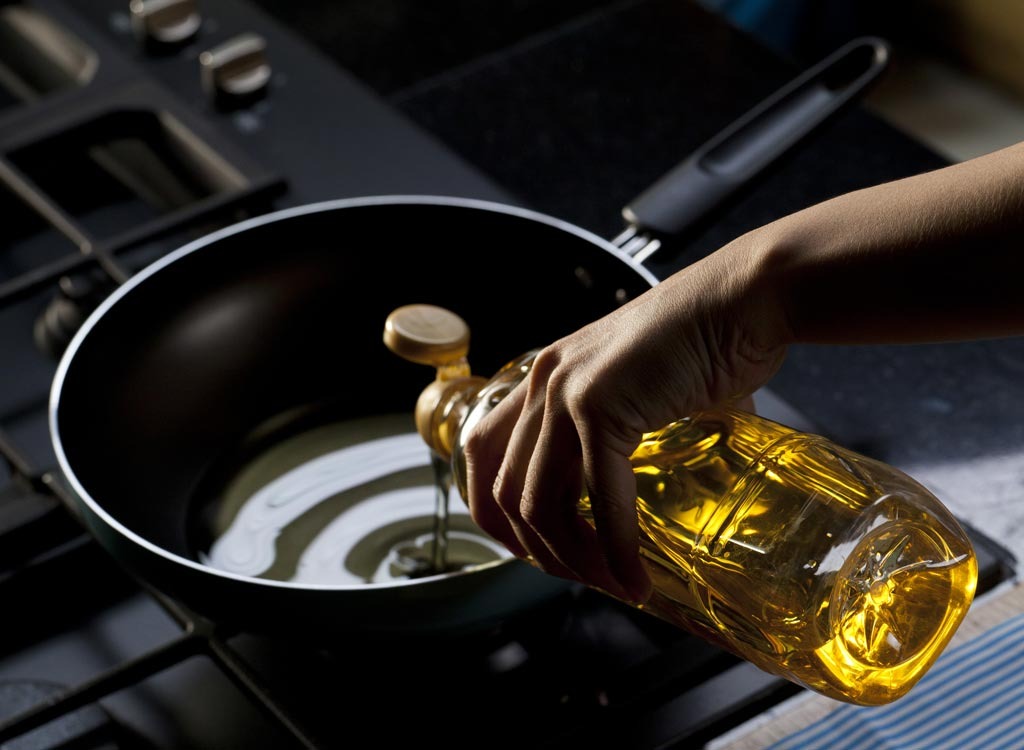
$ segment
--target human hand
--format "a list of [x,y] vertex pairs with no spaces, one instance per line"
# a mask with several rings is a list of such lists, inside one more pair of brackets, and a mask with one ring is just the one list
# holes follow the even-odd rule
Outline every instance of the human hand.
[[[703,408],[749,395],[776,371],[790,342],[849,343],[931,341],[1020,334],[1024,329],[1024,305],[1018,288],[1024,257],[1018,250],[1024,217],[1024,147],[1023,143],[950,167],[838,196],[758,228],[665,280],[632,302],[540,351],[528,378],[475,427],[466,444],[468,502],[475,522],[521,557],[531,557],[543,570],[598,587],[629,601],[645,601],[651,583],[639,559],[635,480],[628,459],[643,435]],[[588,489],[596,525],[592,528],[576,511],[582,489]]]
[[[755,240],[746,238],[679,272],[623,307],[541,350],[527,378],[472,430],[465,445],[469,508],[476,523],[519,557],[530,559],[547,572],[598,587],[626,601],[643,602],[650,596],[651,582],[640,560],[635,480],[629,459],[644,434],[698,410],[748,396],[769,378],[782,362],[787,338],[784,316],[761,277]],[[586,489],[595,515],[593,527],[577,512],[577,502]]]

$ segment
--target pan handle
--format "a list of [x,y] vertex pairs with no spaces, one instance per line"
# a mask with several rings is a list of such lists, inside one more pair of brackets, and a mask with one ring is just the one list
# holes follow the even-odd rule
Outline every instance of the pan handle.
[[878,37],[860,37],[849,42],[772,94],[695,151],[626,206],[622,212],[629,226],[613,242],[641,263],[661,245],[654,237],[679,235],[696,225],[823,122],[840,111],[866,89],[887,66],[890,56],[889,44]]

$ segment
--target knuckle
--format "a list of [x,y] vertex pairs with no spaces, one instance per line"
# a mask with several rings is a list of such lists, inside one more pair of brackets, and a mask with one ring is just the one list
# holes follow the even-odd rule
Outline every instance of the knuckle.
[[558,369],[562,361],[562,357],[556,345],[549,345],[541,350],[534,359],[531,370],[531,378],[546,381],[548,377]]
[[574,498],[579,498],[578,494],[571,496],[539,496],[527,495],[521,504],[520,511],[523,521],[537,536],[556,549],[565,539],[576,513]]
[[600,389],[588,383],[582,383],[577,380],[569,385],[566,390],[567,399],[571,413],[579,420],[590,421],[596,419],[608,405],[608,400]]
[[517,491],[510,489],[509,484],[506,478],[506,474],[503,470],[499,470],[494,482],[492,489],[492,494],[497,505],[506,513],[518,513],[520,501],[520,496]]
[[471,465],[475,465],[479,463],[488,443],[486,432],[486,428],[478,427],[470,431],[463,443],[463,454],[467,463]]
[[463,438],[463,447],[466,454],[478,458],[482,457],[489,450],[494,451],[499,443],[497,439],[500,432],[500,426],[496,424],[494,419],[484,418],[476,423]]
[[579,425],[585,425],[591,421],[599,419],[607,400],[602,397],[594,387],[590,379],[583,375],[566,368],[552,375],[549,380],[546,396],[546,404],[554,414],[564,414],[566,418]]
[[543,504],[525,499],[521,506],[521,516],[526,524],[539,533],[545,529],[548,523],[550,516],[545,510]]

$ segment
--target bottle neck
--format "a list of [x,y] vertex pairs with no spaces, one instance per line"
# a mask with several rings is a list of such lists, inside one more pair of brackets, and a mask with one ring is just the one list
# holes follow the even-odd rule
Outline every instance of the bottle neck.
[[487,381],[481,377],[468,375],[436,380],[423,390],[417,402],[415,415],[418,432],[430,448],[445,461],[450,461],[460,428],[474,398]]

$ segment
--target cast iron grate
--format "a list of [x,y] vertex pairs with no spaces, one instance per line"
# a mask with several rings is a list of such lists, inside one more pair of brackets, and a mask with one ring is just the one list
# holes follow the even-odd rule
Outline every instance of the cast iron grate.
[[[257,706],[295,738],[301,747],[314,748],[319,747],[275,701],[271,689],[263,684],[226,641],[233,634],[182,607],[138,581],[182,629],[180,636],[71,688],[50,687],[41,699],[0,724],[0,745],[54,722],[73,715],[107,696],[138,683],[172,666],[199,655],[209,658]],[[62,561],[61,574],[84,547],[95,545],[84,529],[51,520],[46,528],[40,527],[41,519],[57,514],[67,520],[76,514],[68,490],[50,473],[35,473],[7,435],[0,429],[0,453],[11,476],[10,486],[29,492],[35,512],[26,514],[26,524],[6,531],[53,545],[26,550],[21,560],[6,560],[0,572],[0,590],[6,594],[15,581],[32,579],[29,585],[38,585],[47,575],[47,569]],[[65,598],[61,605],[66,611],[68,603]]]
[[[796,686],[772,676],[640,612],[634,611],[582,588],[503,632],[490,633],[453,655],[445,679],[474,681],[474,688],[460,699],[467,714],[486,722],[514,703],[528,708],[533,724],[508,730],[508,747],[529,741],[552,748],[580,742],[602,742],[612,738],[635,747],[671,747],[704,742],[800,691]],[[246,643],[247,636],[205,619],[115,567],[79,522],[70,491],[55,474],[34,469],[0,428],[0,452],[12,486],[31,499],[32,511],[23,511],[21,535],[34,541],[0,560],[0,597],[13,602],[41,586],[60,586],[72,595],[77,587],[91,598],[97,592],[89,587],[69,585],[67,570],[77,566],[94,572],[99,564],[112,567],[104,578],[111,583],[97,601],[81,601],[81,607],[104,607],[108,599],[143,589],[172,619],[181,633],[72,687],[51,687],[35,701],[22,701],[20,712],[0,723],[0,745],[79,715],[104,699],[197,656],[209,660],[245,698],[302,748],[331,747],[339,740],[324,723],[337,712],[333,704],[346,705],[356,716],[366,710],[350,700],[344,689],[323,690],[337,674],[381,672],[372,689],[386,690],[392,675],[431,673],[441,661],[411,657],[412,649],[388,661],[369,648],[334,656],[298,645],[282,656],[288,667],[268,672]],[[1008,578],[1006,563],[990,553],[982,540],[979,546],[983,591]],[[17,648],[19,634],[13,633],[4,646]],[[427,703],[418,719],[429,719],[432,704]],[[59,611],[78,610],[62,598]],[[37,629],[20,635],[25,640],[41,636]],[[543,739],[532,735],[537,726],[546,727]],[[17,528],[5,534],[18,540]]]

